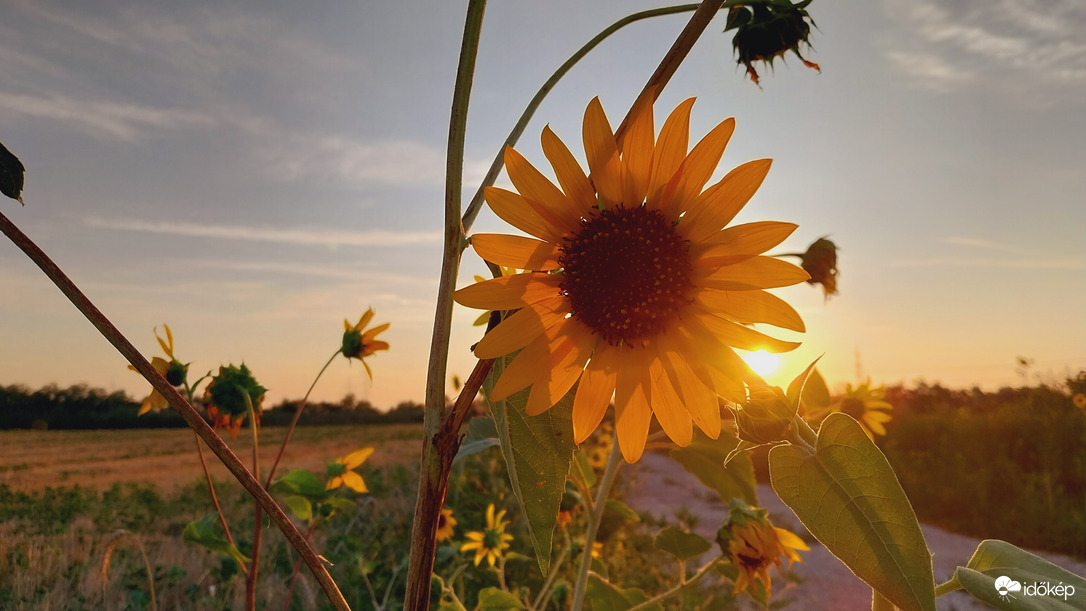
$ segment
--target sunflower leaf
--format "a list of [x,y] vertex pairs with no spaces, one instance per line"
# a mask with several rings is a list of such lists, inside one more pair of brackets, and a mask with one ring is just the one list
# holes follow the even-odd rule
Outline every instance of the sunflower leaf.
[[[546,576],[549,567],[553,535],[575,445],[572,427],[572,403],[577,386],[575,386],[554,406],[539,416],[528,416],[525,411],[530,389],[521,390],[502,401],[489,402],[512,488],[528,521],[529,531],[541,572]],[[492,371],[484,385],[485,396],[489,396],[494,384],[514,355],[495,360]]]
[[500,445],[493,418],[471,418],[468,424],[468,430],[455,457],[454,461],[477,453],[494,446]]
[[493,587],[488,587],[480,591],[478,597],[478,609],[481,611],[497,611],[520,610],[526,609],[522,601],[512,594]]
[[660,531],[653,542],[655,547],[674,556],[684,562],[701,555],[710,550],[711,543],[699,535],[683,531],[676,527],[670,526]]
[[812,535],[861,579],[900,609],[935,610],[934,582],[931,556],[914,512],[888,461],[855,421],[847,415],[836,413],[829,415],[820,428],[815,453],[792,445],[772,447],[769,454],[771,483],[778,495],[793,511]]
[[723,431],[715,441],[697,430],[691,443],[687,447],[672,449],[669,455],[686,470],[694,475],[707,487],[717,492],[723,502],[728,503],[734,498],[742,498],[748,505],[757,506],[756,483],[752,464],[748,452],[737,453],[731,460],[727,461],[728,456],[737,448],[739,441],[734,435]]
[[237,562],[240,566],[244,566],[250,559],[242,554],[237,547],[229,543],[224,534],[216,513],[212,512],[207,514],[202,518],[189,523],[183,530],[182,537],[184,541],[202,546],[211,550],[228,556]]
[[1070,609],[1075,607],[1055,596],[1035,597],[1013,594],[1014,598],[1002,598],[997,591],[997,579],[1010,592],[1019,592],[1012,584],[1017,581],[1019,587],[1046,582],[1055,587],[1062,585],[1064,594],[1071,589],[1075,592],[1086,592],[1086,579],[1011,544],[998,540],[986,540],[981,542],[965,567],[958,567],[952,579],[938,587],[936,594],[940,595],[963,588],[977,598],[999,608],[1018,609]]
[[24,175],[25,169],[21,161],[0,142],[0,193],[18,201],[23,204],[21,193],[24,183]]
[[[587,598],[591,601],[593,611],[621,611],[645,602],[648,598],[643,591],[634,588],[624,589],[616,586],[597,575],[591,574],[587,585]],[[660,605],[653,605],[647,609],[659,611]]]

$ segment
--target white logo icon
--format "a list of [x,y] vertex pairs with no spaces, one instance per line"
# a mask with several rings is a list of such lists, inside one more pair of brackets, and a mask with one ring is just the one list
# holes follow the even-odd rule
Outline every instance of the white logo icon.
[[1005,601],[1009,598],[1016,598],[1009,593],[1013,592],[1019,592],[1023,589],[1021,583],[1006,576],[1001,576],[995,580],[994,586],[1001,599]]

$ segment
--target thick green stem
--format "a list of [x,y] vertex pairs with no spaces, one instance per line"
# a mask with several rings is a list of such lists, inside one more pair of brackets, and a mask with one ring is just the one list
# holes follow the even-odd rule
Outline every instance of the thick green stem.
[[427,378],[425,401],[423,452],[420,466],[419,485],[412,530],[404,608],[424,610],[429,608],[430,582],[436,545],[436,526],[447,488],[448,474],[455,448],[450,456],[446,447],[436,443],[445,415],[445,385],[453,304],[452,295],[457,279],[460,257],[465,240],[461,219],[461,199],[464,145],[468,106],[483,17],[486,5],[485,0],[470,0],[468,5],[456,82],[454,88],[448,139],[445,202],[445,239]]
[[597,46],[617,31],[630,24],[649,18],[693,11],[699,7],[696,3],[648,10],[632,14],[621,19],[602,31],[584,45],[560,66],[540,88],[530,102],[500,148],[488,171],[466,210],[463,219],[463,224],[465,231],[470,228],[481,209],[485,188],[493,185],[504,164],[504,152],[507,147],[515,145],[543,100],[572,67]]
[[[259,502],[254,502],[254,522],[250,569],[246,582],[246,608],[250,611],[255,611],[257,578],[262,536],[262,514]],[[259,442],[258,427],[254,407],[247,389],[243,394],[248,410],[250,427],[252,434],[252,461],[253,465],[252,472],[255,479],[259,481],[260,477],[259,460]]]
[[594,509],[587,524],[584,544],[578,576],[574,589],[572,611],[581,611],[586,593],[589,569],[591,565],[591,554],[602,518],[608,497],[621,461],[621,454],[619,442],[616,436],[602,476],[600,480],[598,493],[594,505]]
[[349,610],[347,603],[319,558],[284,512],[226,444],[195,409],[139,352],[45,253],[0,212],[0,230],[30,258],[92,324],[167,401],[188,423],[242,485],[262,506],[293,546],[302,556],[335,609]]

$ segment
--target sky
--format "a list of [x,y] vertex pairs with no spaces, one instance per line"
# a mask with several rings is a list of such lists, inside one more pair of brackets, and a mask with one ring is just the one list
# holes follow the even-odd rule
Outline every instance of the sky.
[[[269,403],[301,397],[341,339],[343,324],[372,306],[393,349],[370,358],[372,384],[360,364],[337,358],[314,390],[314,399],[335,401],[350,393],[381,408],[422,399],[441,252],[445,138],[466,2],[240,3],[5,0],[0,7],[0,140],[26,164],[25,207],[5,198],[2,211],[43,248],[147,356],[160,354],[152,329],[170,324],[177,356],[198,374],[228,363],[246,363],[269,392]],[[749,159],[774,158],[771,173],[736,222],[779,219],[800,226],[776,252],[799,252],[824,235],[839,245],[839,295],[824,300],[821,289],[805,284],[774,291],[801,312],[808,333],[770,332],[804,344],[781,360],[780,385],[815,360],[832,388],[859,381],[994,388],[1038,381],[1056,383],[1086,367],[1086,36],[1086,5],[1078,0],[996,0],[851,2],[816,0],[808,8],[817,26],[807,58],[822,66],[818,73],[789,56],[754,86],[737,67],[722,14],[716,18],[656,103],[657,125],[680,101],[693,96],[692,142],[732,115],[738,126],[714,178]],[[464,197],[470,198],[506,135],[542,81],[586,40],[629,12],[659,6],[643,0],[558,2],[491,2],[485,16],[468,119]],[[0,241],[0,384],[80,384],[144,395],[148,386],[20,251]],[[639,22],[614,35],[576,66],[543,103],[516,148],[546,172],[538,135],[548,123],[580,158],[580,125],[587,102],[598,95],[616,125],[689,17],[685,14]],[[464,377],[474,365],[469,348],[480,336],[473,312],[460,307],[455,315],[449,372]],[[475,224],[475,231],[511,231],[487,209]],[[469,250],[461,274],[461,285],[486,268]],[[1027,371],[1016,366],[1018,356],[1032,359]]]

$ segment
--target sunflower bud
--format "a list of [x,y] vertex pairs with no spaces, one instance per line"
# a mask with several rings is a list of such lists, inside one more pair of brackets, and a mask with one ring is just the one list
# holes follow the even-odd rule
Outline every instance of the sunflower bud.
[[187,380],[188,365],[180,363],[179,361],[173,360],[169,364],[165,377],[168,383],[175,387],[183,385]]
[[772,443],[787,440],[787,432],[797,411],[797,406],[793,404],[779,387],[757,385],[748,387],[748,398],[735,413],[738,435],[743,440],[758,444]]
[[216,428],[223,426],[235,435],[248,414],[249,403],[251,403],[256,421],[255,425],[259,426],[262,403],[267,389],[257,382],[245,364],[239,366],[221,366],[218,374],[214,376],[205,391],[204,403],[208,405],[209,415],[214,410],[212,420]]
[[801,266],[810,275],[809,284],[821,284],[826,297],[837,294],[836,283],[837,271],[837,247],[833,242],[824,237],[814,242],[801,257]]
[[799,48],[801,43],[811,47],[808,38],[813,22],[805,9],[812,0],[807,0],[794,4],[789,0],[754,0],[746,6],[735,6],[730,9],[725,31],[736,29],[733,46],[738,56],[738,63],[744,65],[750,78],[757,84],[760,79],[752,64],[757,61],[762,61],[771,66],[774,59],[790,51],[794,52],[806,66],[819,70],[818,65],[803,58]]

